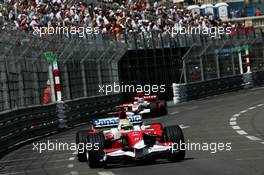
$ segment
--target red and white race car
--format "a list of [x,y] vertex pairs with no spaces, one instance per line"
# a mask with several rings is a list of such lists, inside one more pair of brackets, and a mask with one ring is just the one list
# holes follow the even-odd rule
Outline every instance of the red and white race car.
[[182,146],[184,142],[184,138],[182,130],[178,125],[172,126],[168,126],[163,128],[161,124],[157,123],[146,125],[142,125],[142,120],[140,115],[136,115],[126,116],[126,112],[121,112],[118,117],[99,119],[95,120],[91,130],[84,130],[77,132],[76,138],[76,142],[79,146],[78,153],[78,160],[81,162],[87,162],[91,168],[97,168],[106,166],[108,164],[124,161],[132,160],[138,162],[152,161],[159,158],[164,158],[170,161],[180,161],[184,159],[185,155],[185,151]]
[[159,100],[157,96],[155,95],[145,95],[140,93],[135,96],[133,102],[127,103],[120,105],[119,105],[114,108],[126,111],[127,115],[132,115],[139,114],[143,116],[143,117],[147,116],[154,117],[162,116],[167,114],[167,104],[165,100]]

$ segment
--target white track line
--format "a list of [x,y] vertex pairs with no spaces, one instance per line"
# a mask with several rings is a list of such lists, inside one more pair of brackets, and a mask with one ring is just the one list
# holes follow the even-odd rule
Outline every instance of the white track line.
[[248,110],[243,110],[238,113],[242,114],[248,112]]
[[69,160],[71,161],[75,160],[75,157],[70,157]]
[[116,175],[112,172],[110,171],[107,171],[103,172],[98,172],[99,175]]
[[71,171],[70,174],[73,175],[78,175],[80,174],[76,171]]
[[174,111],[176,112],[171,112],[170,115],[173,115],[179,113],[179,111]]
[[254,106],[249,108],[248,109],[248,110],[252,110],[258,107]]
[[236,132],[241,135],[248,135],[246,134],[248,133],[243,130],[237,130]]
[[241,115],[239,114],[234,114],[233,117],[239,117]]
[[191,126],[186,126],[182,124],[180,125],[179,125],[181,129],[189,128]]
[[249,139],[255,141],[260,141],[261,139],[257,137],[253,136],[245,136]]
[[236,117],[232,117],[231,119],[230,117],[230,121],[236,121],[237,118]]
[[72,164],[68,164],[67,167],[69,168],[73,168],[75,166]]
[[228,123],[231,125],[237,125],[237,122],[236,121],[232,121]]
[[245,110],[243,110],[236,114],[232,115],[232,116],[229,120],[229,125],[240,135],[245,135],[246,138],[252,141],[262,141],[259,143],[263,144],[264,144],[264,143],[261,138],[253,136],[248,135],[248,133],[240,128],[240,126],[238,126],[236,121],[239,116],[240,118],[241,114],[243,114],[251,110],[253,110],[259,107],[264,106],[264,104],[259,104],[248,108]]
[[[78,153],[77,151],[76,151],[71,154],[73,155],[71,158],[70,156],[68,160],[70,161],[74,161],[75,160],[75,156],[74,155]],[[77,171],[72,171],[71,170],[70,175],[79,175],[79,172]],[[68,164],[67,167],[69,168],[73,168],[74,166],[74,164]]]
[[235,130],[241,129],[239,126],[233,126],[231,127]]

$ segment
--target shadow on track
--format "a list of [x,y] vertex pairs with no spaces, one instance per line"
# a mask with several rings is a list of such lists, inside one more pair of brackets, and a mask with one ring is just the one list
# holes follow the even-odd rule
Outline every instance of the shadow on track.
[[154,160],[149,162],[122,162],[114,164],[106,164],[108,165],[103,168],[107,169],[113,169],[124,168],[142,166],[147,166],[149,167],[163,164],[167,164],[182,163],[189,160],[193,160],[195,159],[191,157],[189,158],[185,158],[184,160],[176,162],[173,162],[161,159]]

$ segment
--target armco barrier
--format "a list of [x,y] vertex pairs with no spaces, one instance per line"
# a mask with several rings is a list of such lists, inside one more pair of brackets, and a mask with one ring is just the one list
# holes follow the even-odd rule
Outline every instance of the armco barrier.
[[200,82],[190,83],[185,85],[186,87],[187,100],[192,100],[206,97],[223,93],[237,90],[242,89],[244,88],[243,81],[243,76],[241,75],[238,75],[234,76],[226,77],[219,79],[214,79]]
[[28,139],[54,131],[57,129],[57,123],[56,104],[51,104],[49,105],[41,106],[37,106],[28,108],[20,109],[9,112],[8,111],[0,114],[0,154],[3,153],[20,142],[24,141]]
[[180,103],[191,100],[208,97],[209,96],[216,95],[232,91],[234,91],[242,89],[252,88],[254,86],[264,85],[264,71],[256,71],[258,72],[249,73],[245,73],[241,75],[238,75],[220,78],[203,81],[196,82],[185,84],[173,84],[173,92],[174,102],[175,104]]
[[69,111],[66,113],[67,117],[67,124],[68,126],[72,126],[80,123],[87,122],[87,116],[91,119],[102,116],[104,114],[110,111],[111,111],[112,107],[118,104],[123,101],[123,96],[119,94],[115,94],[117,95],[100,96],[96,97],[82,98],[66,102],[65,104],[70,108],[66,110]]
[[[4,154],[11,148],[15,147],[20,143],[47,134],[54,132],[59,131],[59,124],[58,109],[56,109],[57,104],[53,103],[48,105],[36,106],[0,113],[0,156]],[[113,106],[122,102],[122,94],[117,94],[115,95],[101,96],[82,98],[70,101],[65,101],[66,107],[66,116],[65,120],[68,127],[72,127],[81,123],[88,122],[92,119],[96,117],[101,116],[105,114],[111,110]]]
[[253,82],[255,86],[257,86],[264,85],[264,71],[263,70],[261,71],[253,72]]

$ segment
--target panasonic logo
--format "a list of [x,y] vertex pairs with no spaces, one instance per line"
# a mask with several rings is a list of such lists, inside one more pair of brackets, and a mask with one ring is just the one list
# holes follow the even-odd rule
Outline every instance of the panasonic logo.
[[[100,126],[111,126],[118,125],[119,119],[120,118],[107,118],[105,119],[98,119],[94,120],[94,122],[95,126],[99,127]],[[141,115],[131,115],[126,118],[132,123],[138,123],[142,121]]]
[[109,119],[99,119],[95,120],[95,125],[98,126],[99,125],[100,126],[105,125],[106,126],[113,125],[117,125],[119,120],[118,118],[111,118]]
[[136,122],[140,122],[141,120],[141,115],[132,115],[127,117],[129,121],[133,123]]

